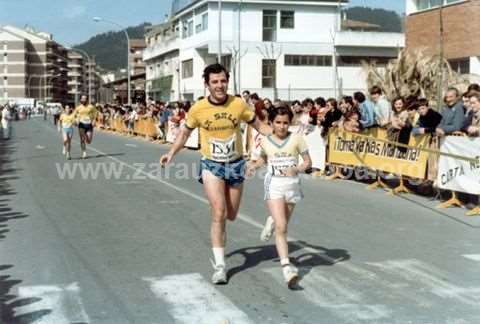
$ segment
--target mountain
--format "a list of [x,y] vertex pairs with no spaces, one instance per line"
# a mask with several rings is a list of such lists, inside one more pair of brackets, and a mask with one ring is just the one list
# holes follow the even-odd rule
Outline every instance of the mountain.
[[381,26],[381,32],[403,32],[403,18],[396,12],[383,9],[376,8],[362,7],[352,7],[342,11],[346,14],[348,19],[357,20],[374,24]]
[[[103,69],[111,71],[115,71],[122,68],[126,68],[127,52],[127,42],[124,31],[121,31],[109,32],[96,35],[85,42],[74,46],[74,48],[78,48],[87,52],[91,57],[95,57],[96,63]],[[144,38],[145,28],[147,26],[151,26],[151,23],[146,22],[135,27],[129,27],[126,29],[130,39]]]

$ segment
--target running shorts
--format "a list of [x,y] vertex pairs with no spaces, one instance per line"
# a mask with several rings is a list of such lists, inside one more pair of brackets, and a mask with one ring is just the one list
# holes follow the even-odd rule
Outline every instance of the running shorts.
[[65,134],[68,138],[72,138],[73,136],[73,131],[74,133],[73,127],[64,127],[63,130],[63,134]]
[[300,187],[300,181],[299,177],[287,177],[273,176],[268,172],[264,180],[265,196],[264,200],[284,199],[286,203],[295,204],[302,200],[304,196],[302,191]]
[[198,179],[200,183],[203,183],[202,178],[202,174],[203,170],[208,170],[215,176],[220,179],[225,181],[226,184],[230,186],[236,186],[240,185],[244,182],[245,178],[245,160],[242,158],[232,162],[218,162],[208,159],[202,158],[200,162],[199,179]]
[[93,127],[92,124],[88,124],[80,122],[79,123],[78,125],[79,129],[84,129],[88,132],[89,131],[93,131]]

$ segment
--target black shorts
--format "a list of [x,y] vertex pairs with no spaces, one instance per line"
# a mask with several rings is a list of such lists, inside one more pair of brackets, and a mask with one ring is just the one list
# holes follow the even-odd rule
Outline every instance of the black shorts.
[[92,124],[85,124],[80,122],[78,125],[79,130],[80,129],[83,129],[88,132],[91,131],[89,132],[93,131],[93,127]]

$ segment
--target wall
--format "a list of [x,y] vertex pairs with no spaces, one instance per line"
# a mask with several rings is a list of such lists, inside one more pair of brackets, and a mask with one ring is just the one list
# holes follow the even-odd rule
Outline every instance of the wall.
[[[479,17],[480,7],[480,0],[472,0],[467,2],[448,6],[443,9],[445,44],[444,48],[447,59],[457,58],[462,58],[480,55],[480,21]],[[435,9],[413,14],[407,17],[406,22],[406,44],[407,48],[416,49],[425,47],[430,53],[438,53],[440,41],[439,32],[439,9]]]

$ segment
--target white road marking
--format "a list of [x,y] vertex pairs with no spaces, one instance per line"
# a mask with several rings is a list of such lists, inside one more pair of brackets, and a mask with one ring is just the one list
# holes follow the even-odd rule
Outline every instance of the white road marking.
[[445,299],[451,299],[468,305],[472,305],[476,306],[480,305],[480,287],[476,287],[466,288],[455,285],[447,280],[448,274],[434,267],[417,260],[412,259],[410,260],[395,260],[377,263],[366,263],[380,269],[384,272],[399,276],[411,283],[418,293],[421,287],[426,287],[429,293]]
[[194,323],[199,324],[225,323],[238,324],[253,324],[246,314],[239,309],[225,296],[217,290],[198,273],[193,274],[173,275],[160,278],[143,278],[143,280],[150,283],[150,288],[156,297],[166,302],[169,306],[169,313],[177,322],[188,324]]
[[464,257],[471,260],[480,262],[480,254],[466,254],[462,256]]
[[35,148],[39,150],[41,150],[45,149],[45,146],[37,145]]
[[[295,292],[302,295],[308,301],[327,310],[337,317],[341,318],[346,321],[356,323],[361,320],[378,320],[391,317],[392,313],[385,305],[375,304],[369,304],[366,297],[361,293],[362,289],[359,289],[354,285],[363,279],[355,278],[355,282],[340,274],[326,274],[309,268],[309,274],[303,278],[300,283],[303,290]],[[280,267],[262,270],[274,278],[277,282],[286,287]],[[298,270],[302,273],[302,267]]]
[[125,146],[132,147],[136,148],[138,146],[136,144],[132,144],[129,143],[125,144]]
[[90,320],[83,306],[80,296],[80,289],[77,283],[63,286],[39,286],[19,287],[17,293],[19,300],[34,298],[40,299],[24,306],[19,306],[16,315],[26,314],[44,311],[46,313],[33,323],[38,324],[52,324],[89,323]]

